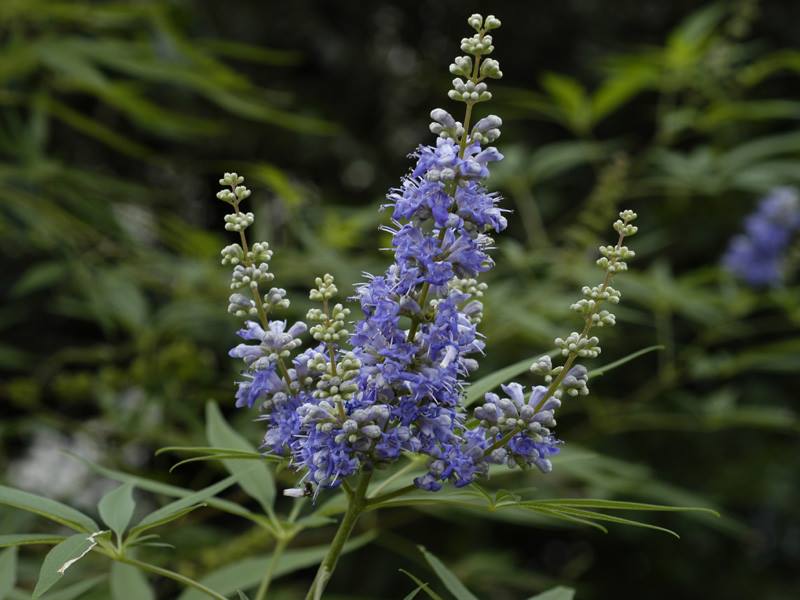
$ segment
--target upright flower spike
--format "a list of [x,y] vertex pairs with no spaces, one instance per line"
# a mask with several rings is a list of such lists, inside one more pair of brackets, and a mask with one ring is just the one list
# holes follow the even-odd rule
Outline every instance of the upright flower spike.
[[[619,236],[616,245],[601,246],[597,263],[606,275],[600,285],[582,288],[584,297],[571,306],[584,318],[584,328],[555,341],[565,361],[555,368],[549,356],[540,357],[530,369],[546,382],[529,390],[514,382],[502,386],[502,395],[490,392],[471,415],[464,406],[464,387],[485,347],[477,328],[483,317],[482,297],[487,287],[477,278],[492,267],[493,237],[508,225],[498,196],[483,185],[493,164],[504,157],[492,144],[499,138],[503,120],[492,114],[473,122],[473,107],[492,98],[486,81],[503,77],[499,62],[489,56],[495,48],[491,32],[501,26],[497,17],[474,14],[467,19],[475,34],[462,40],[461,51],[449,67],[455,77],[447,96],[466,105],[462,122],[440,107],[431,111],[429,129],[436,137],[435,144],[419,146],[413,154],[414,167],[386,197],[393,221],[383,229],[391,235],[392,262],[382,274],[368,276],[354,291],[364,317],[348,325],[349,309],[334,300],[338,292],[332,274],[317,277],[308,297],[317,304],[306,313],[312,345],[300,351],[307,325],[271,319],[273,310],[288,306],[285,289],[265,287],[275,279],[268,266],[273,254],[266,241],[247,246],[246,232],[255,216],[239,208],[250,193],[237,173],[225,173],[219,197],[234,209],[225,219],[225,229],[239,234],[240,242],[222,249],[222,262],[233,269],[228,311],[246,322],[239,334],[246,341],[230,350],[245,366],[237,394],[237,406],[258,407],[266,427],[262,448],[269,453],[285,457],[299,476],[298,485],[283,492],[293,499],[345,484],[347,509],[306,599],[320,598],[359,515],[366,509],[416,489],[435,491],[449,483],[462,487],[488,475],[491,464],[551,471],[550,457],[559,451],[555,414],[565,396],[588,395],[588,370],[575,360],[596,357],[601,350],[593,329],[614,325],[615,317],[605,306],[619,302],[620,293],[610,285],[615,274],[624,271],[633,253],[622,242],[636,232],[634,212],[623,211],[614,226]],[[404,452],[427,457],[427,471],[403,488],[367,498],[373,470],[396,462]]]
[[[638,217],[633,211],[625,210],[620,213],[613,227],[619,236],[616,245],[599,247],[601,256],[596,262],[605,274],[602,284],[594,287],[584,286],[583,291],[584,298],[570,306],[584,317],[584,328],[579,332],[573,332],[565,338],[556,338],[555,343],[565,360],[563,365],[554,368],[550,356],[544,354],[530,366],[530,372],[544,377],[547,386],[534,386],[528,396],[520,384],[512,383],[501,386],[507,397],[502,398],[492,392],[485,394],[485,403],[475,409],[474,415],[480,424],[470,432],[476,436],[480,431],[485,437],[484,450],[479,459],[489,463],[520,467],[535,466],[545,474],[553,468],[549,457],[558,452],[560,443],[552,432],[556,424],[555,412],[561,405],[563,395],[576,396],[588,394],[588,370],[582,365],[574,363],[579,358],[594,358],[600,354],[599,338],[590,334],[593,328],[615,325],[615,315],[602,308],[603,302],[618,303],[621,293],[610,286],[614,275],[627,269],[626,260],[634,256],[634,252],[623,245],[624,239],[635,234],[638,229],[631,223]],[[475,463],[477,472],[485,472],[486,467],[481,468]]]
[[599,328],[616,325],[616,316],[604,307],[604,303],[617,304],[621,297],[621,292],[611,286],[614,275],[627,269],[627,260],[635,256],[635,252],[622,243],[625,239],[636,234],[639,229],[631,223],[638,217],[632,210],[625,210],[619,213],[619,219],[612,225],[619,236],[616,245],[599,246],[600,257],[596,264],[605,272],[602,283],[592,287],[585,285],[582,289],[583,298],[572,304],[571,309],[579,313],[584,319],[584,328],[579,332],[574,331],[565,338],[557,337],[554,342],[564,359],[564,365],[553,368],[550,356],[542,356],[530,366],[530,372],[544,377],[548,385],[544,395],[536,405],[537,409],[541,408],[552,398],[560,399],[564,392],[571,396],[588,395],[588,374],[585,367],[574,362],[580,358],[596,358],[601,352],[598,337],[590,334],[595,327]]
[[224,188],[217,193],[217,198],[229,204],[234,212],[224,216],[225,229],[239,234],[240,242],[226,246],[221,252],[223,266],[233,266],[230,287],[233,292],[229,298],[228,312],[245,320],[245,327],[238,332],[240,338],[256,344],[239,344],[228,353],[233,357],[240,358],[244,361],[243,379],[237,383],[237,406],[252,406],[265,396],[284,390],[292,385],[292,377],[284,362],[301,343],[297,337],[306,331],[306,325],[300,321],[288,328],[285,321],[269,321],[268,316],[273,308],[289,306],[283,289],[271,288],[262,296],[262,286],[273,281],[274,276],[269,270],[269,263],[273,254],[267,242],[256,242],[250,247],[247,241],[246,230],[254,221],[253,212],[241,212],[240,204],[252,194],[244,184],[244,178],[234,172],[225,174],[219,182]]
[[793,188],[784,187],[775,189],[760,202],[758,209],[745,219],[745,233],[733,238],[723,259],[723,264],[733,275],[754,287],[765,287],[778,285],[783,281],[787,254],[792,239],[800,229],[800,201],[797,190]]
[[361,477],[353,494],[362,494],[373,469],[397,460],[405,452],[428,456],[428,471],[413,482],[416,487],[436,491],[449,481],[460,487],[487,475],[491,463],[551,470],[550,456],[558,451],[554,414],[564,396],[587,395],[588,370],[574,361],[599,355],[600,346],[591,329],[614,324],[615,318],[602,304],[619,302],[619,292],[610,286],[613,275],[626,269],[626,260],[634,255],[622,242],[636,231],[633,211],[623,211],[614,226],[620,236],[616,245],[601,246],[598,264],[606,274],[601,285],[584,288],[584,297],[571,307],[585,318],[583,330],[555,340],[565,359],[562,366],[553,367],[550,357],[543,357],[531,367],[548,383],[526,392],[517,382],[503,386],[504,397],[490,392],[471,417],[462,404],[464,383],[476,368],[485,343],[476,329],[482,318],[482,296],[487,286],[477,278],[492,267],[492,236],[507,226],[499,196],[483,186],[492,164],[503,157],[491,144],[499,138],[502,119],[491,114],[472,124],[473,106],[491,98],[485,80],[502,77],[499,62],[487,57],[495,48],[489,31],[501,26],[498,18],[473,15],[467,20],[477,33],[461,42],[466,55],[455,58],[449,70],[458,76],[448,96],[466,105],[463,123],[441,108],[431,111],[430,131],[437,136],[435,145],[418,147],[415,167],[387,197],[393,223],[384,229],[391,234],[393,262],[381,275],[369,275],[354,293],[364,316],[348,329],[349,308],[333,300],[338,291],[330,273],[317,278],[308,298],[319,304],[306,312],[314,344],[299,352],[307,325],[269,319],[273,310],[289,305],[283,288],[261,289],[275,279],[268,266],[273,253],[264,241],[248,247],[245,233],[255,217],[240,210],[240,203],[250,195],[240,176],[226,172],[219,197],[235,209],[225,220],[227,230],[238,233],[241,241],[222,250],[223,264],[233,267],[229,311],[246,321],[239,335],[246,340],[231,351],[245,366],[237,395],[237,406],[258,406],[266,426],[265,451],[287,457],[304,485],[287,491],[290,496],[337,486],[358,473]]

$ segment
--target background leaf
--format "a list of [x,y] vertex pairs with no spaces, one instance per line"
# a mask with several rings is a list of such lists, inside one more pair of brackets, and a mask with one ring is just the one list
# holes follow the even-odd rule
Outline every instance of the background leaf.
[[575,594],[575,590],[567,587],[559,586],[528,598],[528,600],[573,600]]
[[68,565],[68,563],[81,557],[96,543],[83,534],[75,534],[64,540],[49,551],[42,564],[33,594],[34,599],[39,598],[61,579],[65,573],[64,567],[71,568],[75,565]]
[[128,482],[107,493],[101,500],[98,505],[98,511],[105,524],[111,528],[117,535],[119,540],[121,540],[125,531],[129,524],[133,515],[135,508],[135,503],[133,497],[133,485]]
[[155,600],[155,594],[149,585],[145,576],[136,568],[130,565],[114,561],[111,567],[110,583],[112,600],[127,600],[135,598],[137,600]]
[[457,600],[477,600],[477,597],[471,592],[464,585],[439,559],[420,545],[419,548],[428,563],[448,590],[455,596]]
[[15,586],[17,571],[17,547],[12,547],[0,552],[0,599],[5,598]]
[[[275,484],[271,473],[266,465],[233,459],[227,459],[222,461],[228,471],[235,476],[243,489],[252,497],[258,501],[266,512],[270,515],[275,497]],[[223,417],[215,403],[209,402],[206,406],[206,432],[209,445],[228,448],[250,452],[255,452],[255,448],[239,434],[233,430]]]
[[30,493],[0,485],[0,503],[15,508],[36,514],[76,530],[89,533],[98,530],[97,524],[89,517],[78,511],[59,502]]

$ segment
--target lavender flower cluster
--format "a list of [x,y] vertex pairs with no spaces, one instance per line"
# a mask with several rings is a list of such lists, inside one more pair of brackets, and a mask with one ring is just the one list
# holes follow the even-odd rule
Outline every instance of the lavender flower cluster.
[[[386,207],[391,209],[392,264],[380,275],[368,275],[354,295],[364,317],[354,323],[348,322],[349,310],[333,300],[338,292],[332,275],[319,276],[309,298],[321,306],[308,311],[306,321],[292,324],[271,318],[272,312],[290,305],[284,289],[264,287],[274,279],[268,265],[273,253],[264,241],[248,247],[245,232],[254,217],[240,210],[240,203],[251,194],[237,173],[226,173],[219,183],[228,187],[217,195],[235,209],[226,219],[226,229],[240,233],[240,242],[223,249],[223,264],[233,265],[229,311],[247,320],[239,335],[245,340],[229,353],[245,362],[242,378],[238,383],[237,406],[258,407],[267,430],[262,444],[267,452],[286,457],[307,484],[316,489],[334,487],[361,470],[388,465],[407,453],[427,456],[427,472],[413,481],[419,488],[435,492],[448,482],[462,487],[487,474],[492,463],[548,471],[559,444],[552,431],[562,395],[588,394],[586,369],[574,360],[599,354],[598,338],[589,335],[590,328],[614,324],[614,316],[599,307],[605,301],[618,302],[620,293],[607,285],[633,253],[620,243],[635,232],[633,211],[624,211],[615,225],[620,237],[616,246],[603,246],[598,264],[607,272],[603,285],[584,289],[585,298],[572,306],[586,319],[583,331],[555,341],[565,358],[565,365],[554,368],[546,355],[531,367],[549,383],[527,391],[517,382],[502,386],[504,397],[487,392],[484,403],[470,415],[463,404],[465,384],[485,346],[478,328],[483,312],[481,298],[486,287],[477,277],[492,268],[493,236],[508,226],[498,195],[484,187],[491,165],[504,157],[492,144],[500,135],[501,119],[492,114],[469,126],[474,105],[492,98],[485,81],[502,77],[498,61],[486,57],[494,49],[489,31],[500,26],[498,18],[473,15],[468,21],[477,33],[462,40],[461,49],[470,56],[457,57],[449,70],[456,76],[448,96],[467,105],[463,124],[442,108],[431,111],[430,131],[438,136],[435,145],[421,146],[413,155],[417,164],[388,195]],[[315,342],[302,352],[300,335],[310,334]],[[301,487],[287,491],[290,496],[304,493]]]
[[800,200],[796,189],[787,187],[775,189],[760,202],[757,210],[745,219],[745,233],[733,238],[723,259],[723,265],[738,278],[755,287],[764,287],[778,285],[783,281],[785,256],[793,236],[800,230]]

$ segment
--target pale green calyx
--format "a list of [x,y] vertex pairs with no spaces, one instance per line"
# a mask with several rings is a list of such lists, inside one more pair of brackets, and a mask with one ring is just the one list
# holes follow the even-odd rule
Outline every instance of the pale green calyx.
[[329,274],[325,274],[324,276],[315,278],[316,289],[310,290],[309,297],[311,301],[323,301],[332,298],[338,291],[338,290],[334,283],[334,277]]
[[268,263],[271,259],[273,254],[267,242],[256,242],[246,254],[240,244],[236,243],[224,247],[221,252],[222,259],[221,260],[222,265],[236,265],[242,263],[260,263],[264,262]]
[[545,377],[551,375],[552,369],[552,361],[550,355],[543,355],[536,360],[529,368],[530,372],[531,372],[537,375]]
[[470,16],[467,21],[470,26],[477,32],[488,31],[499,28],[501,25],[501,21],[493,15],[489,15],[484,19],[481,14],[476,13]]
[[487,58],[482,63],[479,71],[481,78],[489,78],[498,79],[502,78],[502,73],[499,62],[498,60]]
[[494,50],[494,46],[492,45],[493,39],[491,35],[487,35],[480,32],[468,38],[463,38],[461,41],[461,50],[474,56],[488,55]]
[[471,80],[464,81],[460,78],[457,78],[452,81],[453,87],[448,93],[448,97],[453,100],[474,103],[486,101],[492,99],[492,94],[487,90],[487,86],[484,82],[477,83]]
[[328,409],[332,416],[337,413],[333,406],[339,403],[350,400],[358,389],[355,379],[358,374],[361,364],[352,351],[348,351],[332,368],[323,353],[319,353],[309,360],[307,365],[309,369],[319,372],[319,377],[312,395],[317,398],[329,400],[335,404]]
[[576,332],[572,332],[566,339],[558,337],[554,341],[556,346],[561,349],[562,356],[567,356],[571,354],[575,354],[580,357],[596,358],[600,353],[599,340],[595,335],[590,337],[582,333]]
[[[448,97],[453,100],[467,103],[469,105],[490,100],[493,95],[488,91],[485,79],[498,79],[502,77],[499,61],[492,59],[484,58],[494,50],[493,39],[487,32],[500,26],[500,20],[490,14],[485,20],[481,14],[472,14],[468,20],[468,24],[477,32],[472,36],[461,39],[461,48],[466,55],[456,57],[449,67],[451,73],[458,76],[453,82],[453,87],[448,93]],[[433,132],[439,134],[447,128],[443,128]]]
[[460,75],[468,78],[471,77],[473,69],[473,61],[471,57],[467,56],[460,56],[455,58],[453,63],[449,67],[450,72],[454,75]]
[[260,283],[270,282],[274,279],[274,275],[268,271],[269,267],[267,263],[261,263],[258,265],[238,265],[234,268],[231,281],[230,288],[234,290],[248,287],[257,290]]
[[240,176],[234,172],[225,172],[223,176],[224,177],[219,180],[219,184],[223,186],[230,186],[234,187],[244,182],[244,177]]
[[329,344],[335,344],[343,342],[349,337],[349,333],[345,326],[345,322],[351,311],[339,303],[330,308],[328,301],[338,292],[332,275],[326,274],[315,279],[316,288],[309,291],[309,297],[312,301],[323,302],[323,308],[312,308],[306,313],[307,320],[317,324],[310,328],[310,333],[315,340]]
[[240,232],[249,227],[254,221],[254,214],[251,212],[244,213],[240,212],[225,215],[224,217],[226,230]]
[[565,393],[571,396],[588,395],[588,371],[581,365],[574,363],[577,358],[596,358],[601,352],[598,338],[589,334],[593,327],[615,326],[616,319],[615,315],[601,306],[604,301],[615,305],[620,301],[621,293],[610,285],[614,275],[627,269],[626,260],[634,257],[635,253],[623,244],[624,237],[634,235],[638,229],[630,223],[638,217],[632,210],[625,210],[619,213],[619,219],[613,225],[619,236],[617,244],[600,246],[599,251],[602,256],[596,262],[605,272],[604,281],[598,286],[584,286],[582,290],[583,298],[572,304],[571,309],[581,314],[584,319],[584,326],[581,332],[573,332],[565,338],[557,337],[554,342],[561,355],[565,357],[564,365],[553,367],[549,356],[542,356],[531,365],[530,371],[543,377],[548,386],[547,392],[537,405],[539,409],[550,397],[561,398]]
[[290,306],[290,302],[288,298],[286,298],[286,290],[282,288],[278,288],[272,287],[268,292],[264,294],[263,299],[266,308],[287,308]]

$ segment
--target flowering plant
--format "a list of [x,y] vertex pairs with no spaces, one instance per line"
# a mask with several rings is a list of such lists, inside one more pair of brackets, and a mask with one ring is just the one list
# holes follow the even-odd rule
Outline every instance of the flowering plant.
[[[450,482],[459,489],[488,477],[491,465],[550,471],[561,442],[554,436],[555,414],[565,396],[587,395],[589,371],[576,360],[597,357],[601,350],[593,329],[614,325],[616,317],[603,306],[619,303],[621,293],[610,285],[615,274],[627,269],[626,260],[635,256],[623,241],[637,232],[635,212],[624,209],[613,226],[618,236],[615,245],[601,246],[598,264],[605,274],[600,285],[583,287],[583,298],[571,306],[585,319],[582,330],[554,340],[564,364],[554,367],[550,355],[541,356],[529,369],[546,382],[527,390],[517,382],[502,384],[503,397],[487,390],[482,403],[470,412],[465,393],[469,376],[476,368],[485,344],[478,329],[484,310],[480,299],[487,286],[476,279],[492,267],[492,237],[508,226],[499,196],[485,187],[491,164],[504,158],[492,144],[500,137],[501,118],[491,114],[472,123],[474,107],[492,98],[486,80],[502,78],[499,61],[488,57],[494,49],[491,31],[501,26],[497,17],[476,15],[467,20],[476,33],[460,42],[463,53],[449,66],[454,78],[448,98],[466,105],[462,123],[441,107],[431,111],[430,131],[437,136],[435,145],[421,146],[414,152],[415,166],[387,196],[393,221],[383,229],[391,235],[393,262],[382,275],[369,275],[354,294],[363,315],[348,331],[349,309],[334,300],[338,290],[330,273],[318,278],[308,297],[322,306],[308,311],[306,322],[287,323],[274,317],[275,311],[290,306],[284,288],[266,287],[274,278],[268,267],[273,252],[265,241],[248,246],[245,230],[254,222],[254,215],[239,208],[251,193],[238,173],[225,173],[217,197],[234,209],[225,217],[226,229],[239,233],[239,242],[222,249],[222,264],[233,266],[229,312],[246,320],[238,335],[245,341],[229,352],[245,363],[235,400],[238,407],[256,407],[267,429],[261,446],[269,456],[284,458],[299,475],[298,486],[283,491],[288,497],[318,496],[321,490],[342,487],[348,499],[347,511],[307,597],[320,595],[336,565],[340,553],[360,514],[420,489],[434,493]],[[381,494],[386,482],[370,493],[370,483],[376,471],[388,468],[405,455],[424,462],[426,470],[406,483],[398,472],[389,479],[406,484]],[[309,332],[313,342],[304,350],[301,336]]]
[[[363,513],[397,506],[432,504],[482,511],[517,510],[600,528],[603,521],[669,530],[606,513],[601,510],[694,510],[678,507],[594,499],[530,499],[523,492],[489,491],[480,484],[495,470],[509,468],[549,470],[562,442],[555,437],[555,414],[564,399],[587,395],[591,372],[578,361],[597,357],[602,351],[593,330],[616,324],[608,306],[618,303],[622,294],[611,283],[634,255],[624,241],[637,232],[635,212],[624,209],[613,224],[617,242],[600,247],[601,283],[581,288],[583,297],[570,307],[582,317],[583,327],[555,341],[556,349],[519,369],[506,370],[469,384],[485,345],[478,328],[484,313],[481,298],[487,286],[477,278],[492,267],[493,237],[508,225],[500,197],[484,187],[491,165],[504,157],[492,144],[500,137],[501,119],[493,114],[474,120],[474,107],[492,98],[486,81],[503,77],[498,60],[488,57],[494,50],[492,31],[500,27],[499,19],[475,14],[467,20],[476,33],[460,42],[463,53],[449,67],[455,78],[448,98],[466,105],[462,122],[440,107],[432,111],[430,129],[437,143],[417,148],[414,168],[388,196],[393,261],[382,275],[368,275],[353,293],[362,316],[350,323],[351,310],[336,300],[338,290],[330,273],[317,278],[308,298],[319,305],[307,311],[306,322],[288,323],[279,313],[290,305],[285,289],[270,286],[272,250],[267,242],[248,242],[247,231],[256,218],[241,205],[252,194],[238,173],[225,173],[217,196],[233,209],[225,218],[225,229],[238,235],[238,241],[222,249],[222,265],[233,267],[228,312],[244,320],[240,343],[229,353],[244,363],[236,393],[236,406],[257,409],[265,430],[260,452],[226,423],[213,402],[207,409],[208,447],[171,447],[162,450],[197,454],[187,460],[221,460],[231,476],[197,492],[97,467],[101,473],[124,483],[101,499],[97,510],[106,528],[72,507],[10,488],[0,487],[0,503],[39,514],[77,532],[68,537],[21,534],[0,541],[12,546],[30,543],[55,543],[43,564],[33,597],[42,596],[73,565],[91,552],[113,560],[112,589],[148,589],[142,571],[171,579],[188,588],[180,599],[218,598],[256,588],[256,600],[266,599],[273,578],[289,562],[291,542],[306,529],[324,526],[341,513],[336,533],[328,546],[294,551],[293,564],[319,566],[306,597],[320,599],[344,551],[369,541],[369,535],[349,539]],[[210,573],[199,581],[137,558],[140,548],[160,544],[152,530],[206,505],[251,522],[275,541],[272,555],[232,574]],[[132,527],[134,487],[178,498],[142,518]],[[282,492],[292,506],[286,515],[278,511],[274,477],[268,461],[293,469],[296,483]],[[458,598],[475,598],[436,557],[423,549],[424,558]],[[217,496],[235,483],[260,504],[261,513]],[[544,380],[530,389],[508,379],[527,370]],[[422,591],[436,598],[426,584],[411,576],[417,584],[409,599]],[[641,354],[641,350],[599,371],[607,370]]]

